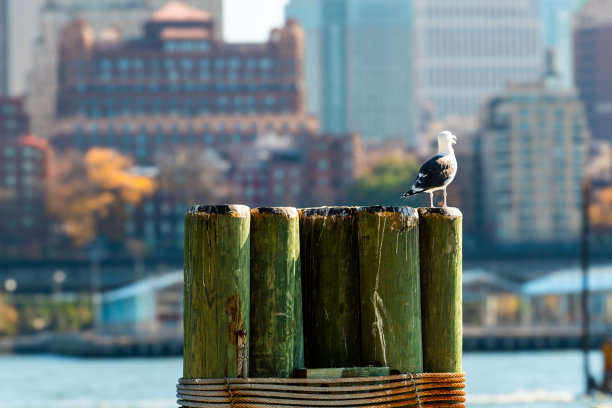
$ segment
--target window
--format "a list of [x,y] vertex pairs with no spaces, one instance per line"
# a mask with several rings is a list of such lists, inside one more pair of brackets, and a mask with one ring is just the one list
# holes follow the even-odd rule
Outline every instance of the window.
[[285,175],[285,171],[282,169],[275,169],[273,175],[274,179],[277,180],[281,180],[283,179]]
[[14,147],[5,147],[4,150],[4,156],[9,157],[14,157],[16,152]]
[[8,175],[6,176],[5,177],[5,185],[11,187],[16,185],[16,177],[12,175]]

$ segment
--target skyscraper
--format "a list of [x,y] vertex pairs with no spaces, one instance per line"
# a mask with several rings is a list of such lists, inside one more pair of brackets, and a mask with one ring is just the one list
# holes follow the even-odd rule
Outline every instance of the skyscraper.
[[9,68],[10,70],[9,61],[9,29],[8,25],[9,21],[8,14],[8,0],[0,0],[0,96],[7,95],[9,91]]
[[572,87],[574,82],[573,63],[573,37],[572,33],[574,13],[581,7],[585,0],[541,0],[542,9],[541,9],[543,25],[543,43],[549,59],[549,69],[554,76],[550,82],[552,86],[563,88],[568,88]]
[[612,1],[606,0],[589,0],[578,13],[575,20],[574,42],[575,48],[575,80],[586,109],[591,131],[595,138],[602,138],[612,142],[612,74],[612,54],[609,49],[612,42]]
[[577,243],[580,235],[581,219],[581,187],[589,133],[583,106],[575,90],[550,89],[545,80],[538,83],[511,85],[505,93],[491,99],[485,106],[480,137],[482,172],[478,184],[482,184],[483,227],[498,244],[526,244]]
[[[108,0],[102,1],[80,0],[47,0],[41,12],[41,35],[35,47],[34,53],[33,70],[28,84],[27,97],[27,109],[31,119],[32,131],[40,137],[47,138],[49,130],[54,120],[56,112],[56,98],[58,87],[57,83],[58,73],[57,68],[59,61],[59,40],[61,28],[77,15],[87,21],[96,37],[111,36],[113,31],[118,31],[125,40],[140,36],[143,23],[147,20],[152,11],[165,2],[161,0]],[[182,2],[173,1],[168,3],[190,3],[210,12],[215,17],[215,36],[221,36],[221,26],[218,22],[222,21],[222,0],[186,0]]]
[[419,109],[432,104],[438,119],[444,119],[455,116],[471,116],[476,114],[486,98],[502,92],[510,81],[521,82],[533,82],[539,78],[543,70],[542,24],[538,2],[530,0],[415,0],[415,20],[417,47],[415,60],[418,90],[417,105]]
[[305,74],[308,93],[308,108],[310,113],[320,115],[323,132],[339,134],[353,132],[360,132],[366,140],[392,137],[403,138],[410,143],[414,143],[412,52],[412,3],[404,0],[291,0],[286,9],[286,18],[298,20],[306,32]]

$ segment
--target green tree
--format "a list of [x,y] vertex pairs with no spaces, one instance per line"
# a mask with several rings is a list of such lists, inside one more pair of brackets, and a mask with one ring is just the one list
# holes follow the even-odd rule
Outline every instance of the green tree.
[[407,205],[415,207],[423,204],[423,197],[417,196],[404,200],[400,196],[407,191],[413,183],[416,178],[419,168],[419,164],[416,158],[412,157],[408,159],[390,156],[384,158],[374,165],[371,171],[358,178],[350,190],[350,201],[352,205],[385,205],[389,206],[400,205]]

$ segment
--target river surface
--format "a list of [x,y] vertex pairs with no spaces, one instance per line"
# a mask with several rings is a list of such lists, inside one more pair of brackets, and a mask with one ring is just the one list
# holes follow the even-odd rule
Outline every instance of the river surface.
[[[181,376],[182,362],[180,358],[133,359],[80,359],[50,356],[0,356],[0,408],[168,408],[177,407],[174,396],[176,380]],[[582,355],[579,351],[510,353],[469,353],[464,356],[464,370],[467,374],[468,407],[539,408],[585,408],[589,407],[612,408],[612,399],[601,396],[590,398],[583,397],[584,381],[582,373]],[[602,372],[602,359],[600,353],[594,352],[590,357],[592,372],[599,382]]]

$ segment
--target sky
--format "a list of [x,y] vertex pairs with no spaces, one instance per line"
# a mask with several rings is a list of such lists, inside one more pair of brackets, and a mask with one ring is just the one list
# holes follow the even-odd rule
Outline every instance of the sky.
[[269,33],[272,28],[282,26],[284,22],[284,8],[289,0],[224,0],[224,36],[226,41],[231,42],[262,42],[268,39]]
[[[284,19],[284,8],[289,0],[224,0],[224,37],[227,42],[262,42],[267,40],[271,29],[283,25]],[[11,24],[11,57],[13,61],[11,69],[11,94],[20,95],[24,92],[26,77],[26,72],[30,70],[33,55],[32,46],[38,33],[39,25],[37,14],[43,0],[10,0],[11,13],[10,18]]]

